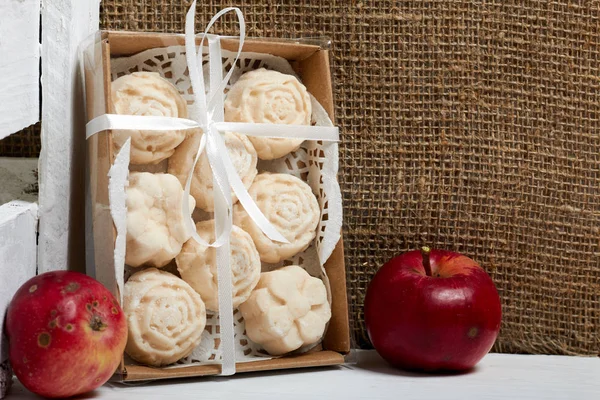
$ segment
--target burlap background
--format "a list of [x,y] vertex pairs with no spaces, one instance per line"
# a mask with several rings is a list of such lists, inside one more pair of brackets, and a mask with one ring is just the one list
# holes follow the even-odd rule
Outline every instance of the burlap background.
[[[600,349],[600,88],[600,7],[597,2],[500,0],[486,1],[451,0],[429,1],[315,1],[297,0],[291,5],[272,0],[242,1],[204,1],[198,7],[198,30],[223,6],[240,5],[246,17],[249,36],[280,37],[330,36],[333,40],[333,67],[337,121],[343,132],[340,179],[345,201],[345,241],[349,288],[356,344],[368,348],[361,309],[367,284],[377,268],[394,255],[423,244],[464,252],[480,262],[492,275],[503,299],[504,323],[495,351],[595,355]],[[188,0],[103,0],[101,26],[108,29],[181,32]],[[235,34],[231,21],[217,26],[218,32]]]
[[41,123],[37,123],[0,141],[0,157],[38,157],[41,149],[40,133]]

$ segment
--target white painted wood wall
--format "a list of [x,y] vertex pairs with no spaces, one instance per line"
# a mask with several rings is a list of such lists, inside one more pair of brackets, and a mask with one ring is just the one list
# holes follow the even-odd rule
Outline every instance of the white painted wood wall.
[[0,139],[39,121],[39,65],[40,57],[39,30],[40,0],[0,0],[0,7],[0,69]]
[[38,252],[38,267],[40,272],[68,268],[85,272],[84,208],[85,201],[84,184],[85,140],[83,99],[81,83],[78,78],[78,47],[81,41],[99,28],[99,0],[42,0],[42,92],[43,96],[42,111],[42,150],[40,156],[40,218]]
[[[38,263],[40,272],[66,268],[84,271],[85,262],[84,219],[84,170],[85,154],[84,119],[80,80],[78,76],[78,47],[82,40],[98,29],[100,0],[0,0],[0,9],[0,101],[0,139],[20,130],[38,121],[40,114],[40,52],[41,56],[41,82],[43,101],[41,106],[42,126],[41,136],[42,146],[39,165],[39,199],[40,213]],[[40,17],[43,25],[40,45]]]
[[[3,331],[4,312],[13,296],[20,286],[36,274],[36,238],[38,214],[36,204],[19,201],[14,201],[0,206],[0,335]],[[8,358],[7,350],[3,338],[0,338],[0,364]]]

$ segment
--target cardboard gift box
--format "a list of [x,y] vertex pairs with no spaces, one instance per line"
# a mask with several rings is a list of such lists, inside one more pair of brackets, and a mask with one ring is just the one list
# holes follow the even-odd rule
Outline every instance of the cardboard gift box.
[[[111,131],[104,131],[89,137],[87,145],[88,170],[86,215],[87,245],[86,251],[88,270],[119,299],[120,297],[117,272],[113,255],[116,237],[116,231],[109,204],[109,171],[115,159],[112,142]],[[168,34],[99,31],[91,42],[86,44],[82,52],[82,61],[87,117],[88,122],[96,117],[115,112],[111,98],[111,61],[119,57],[127,57],[150,49],[184,45],[184,35]],[[236,364],[236,372],[247,372],[334,365],[342,364],[350,350],[349,323],[343,248],[341,237],[335,249],[324,266],[330,285],[332,316],[322,342],[316,347],[305,353]],[[287,59],[308,90],[324,108],[332,121],[334,111],[329,58],[328,41],[318,41],[246,39],[242,51],[273,55]],[[156,368],[135,364],[124,357],[115,378],[125,381],[135,381],[193,376],[218,375],[221,370],[220,364],[196,365],[187,365],[174,368]],[[223,50],[235,51],[239,43],[238,39],[222,38],[221,43]]]

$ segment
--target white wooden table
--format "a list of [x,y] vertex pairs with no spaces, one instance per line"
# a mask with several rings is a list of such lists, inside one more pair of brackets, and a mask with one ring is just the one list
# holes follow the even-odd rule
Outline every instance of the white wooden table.
[[[489,354],[473,372],[460,375],[429,376],[398,371],[387,366],[374,351],[359,351],[357,355],[357,364],[342,367],[265,373],[242,374],[231,378],[198,378],[150,383],[138,385],[107,384],[85,398],[141,400],[162,399],[180,400],[185,399],[229,399],[233,400],[248,399],[256,400],[283,399],[301,400],[318,399],[336,400],[359,399],[391,399],[395,400],[414,399],[500,399],[504,400],[555,399],[600,400],[600,359],[550,356],[507,355]],[[8,399],[36,399],[17,382],[11,390]]]

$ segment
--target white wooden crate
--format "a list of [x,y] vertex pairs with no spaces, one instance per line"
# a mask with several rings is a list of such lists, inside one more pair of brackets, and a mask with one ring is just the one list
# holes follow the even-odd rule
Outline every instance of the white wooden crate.
[[41,272],[69,268],[83,271],[85,262],[83,234],[69,235],[69,230],[83,232],[84,222],[84,168],[85,156],[84,118],[81,92],[82,88],[78,73],[78,47],[83,39],[99,28],[99,0],[1,0],[0,5],[0,86],[0,139],[39,121],[40,113],[40,82],[43,101],[41,105],[42,129],[41,133],[42,149],[40,156],[39,173],[40,235],[38,251],[39,268]]
[[99,29],[99,0],[42,0],[42,92],[44,100],[42,104],[42,129],[41,134],[42,150],[40,156],[40,227],[38,264],[40,272],[68,268],[85,272],[84,220],[85,184],[85,122],[81,81],[78,72],[78,47],[82,40]]
[[[7,357],[2,326],[6,307],[19,286],[38,272],[67,268],[84,271],[85,266],[83,230],[85,139],[84,118],[78,76],[78,45],[87,36],[98,29],[100,0],[0,0],[0,116],[0,140],[40,120],[40,81],[44,100],[41,107],[42,127],[42,151],[39,162],[39,215],[37,204],[17,202],[2,204],[15,198],[24,198],[21,190],[28,182],[31,166],[38,162],[29,160],[0,160],[1,195],[0,208],[0,343],[0,365]],[[40,219],[38,244],[38,214]],[[5,378],[0,375],[0,386]],[[15,171],[14,167],[27,170]]]
[[[5,310],[17,289],[27,280],[36,274],[36,251],[38,208],[36,204],[19,201],[14,201],[0,206],[0,328],[0,332],[3,332],[3,327]],[[0,363],[4,362],[8,357],[6,346],[4,338],[0,338]]]
[[40,57],[39,30],[40,0],[1,0],[0,5],[0,51],[2,55],[0,59],[0,119],[0,139],[5,137],[38,121],[39,117],[39,65]]

